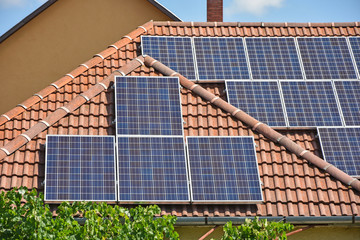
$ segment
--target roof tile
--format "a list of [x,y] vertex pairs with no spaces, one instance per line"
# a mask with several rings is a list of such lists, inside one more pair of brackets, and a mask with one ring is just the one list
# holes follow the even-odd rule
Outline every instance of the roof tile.
[[[265,202],[261,204],[227,205],[162,205],[162,214],[173,214],[179,216],[320,216],[345,215],[358,215],[360,208],[360,198],[359,193],[353,191],[314,166],[309,164],[263,136],[256,133],[215,106],[210,104],[186,89],[181,89],[181,94],[183,117],[185,121],[184,130],[186,136],[207,135],[251,135],[255,137],[257,154]],[[111,135],[116,134],[112,122],[115,116],[113,99],[115,93],[111,90],[106,90],[85,104],[85,99],[80,97],[68,108],[72,110],[79,106],[80,108],[67,115],[65,111],[56,109],[67,103],[79,94],[87,90],[119,67],[128,62],[139,54],[138,45],[141,38],[137,37],[134,43],[128,44],[131,40],[124,38],[119,41],[116,46],[127,44],[118,50],[112,47],[102,53],[105,57],[108,52],[113,52],[103,61],[99,56],[85,63],[89,66],[89,71],[83,65],[69,74],[78,75],[63,87],[56,91],[55,87],[50,86],[39,92],[45,98],[26,110],[16,106],[14,114],[19,114],[18,110],[24,113],[0,126],[0,146],[4,145],[52,112],[57,111],[56,116],[61,117],[60,121],[41,133],[14,154],[4,159],[0,166],[0,189],[7,190],[14,186],[25,185],[43,190],[41,183],[44,178],[44,149],[39,146],[44,144],[46,134],[75,134],[85,135],[90,134]],[[239,23],[224,24],[219,23],[220,27],[213,27],[215,23],[194,23],[195,28],[186,23],[170,23],[173,27],[167,23],[155,24],[154,28],[150,30],[147,34],[179,36],[298,36],[345,35],[359,35],[359,27],[350,26],[356,24],[330,24],[316,25],[284,23],[264,23],[265,28],[259,23]],[[288,137],[315,154],[320,154],[320,146],[314,130],[288,130],[282,132]],[[225,87],[223,83],[200,84],[211,92],[218,96],[222,94]],[[130,75],[162,75],[151,69],[142,67]],[[68,75],[63,79],[71,79]],[[61,86],[61,81],[57,82]]]

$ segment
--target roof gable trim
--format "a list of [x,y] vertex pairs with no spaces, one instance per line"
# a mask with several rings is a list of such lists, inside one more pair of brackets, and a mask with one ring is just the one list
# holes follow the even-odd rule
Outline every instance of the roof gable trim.
[[52,83],[47,87],[29,98],[22,103],[18,105],[4,114],[0,116],[0,126],[11,120],[11,119],[25,111],[28,108],[40,101],[45,97],[56,91],[60,88],[67,84],[90,68],[98,64],[103,61],[103,60],[131,42],[130,38],[134,39],[153,28],[153,22],[149,21],[128,34],[129,38],[123,38],[117,42],[110,46],[105,50],[98,54],[94,55],[94,57],[85,63],[81,64],[75,69],[63,77]]
[[[25,132],[19,135],[13,140],[4,145],[0,150],[3,150],[0,153],[0,161],[4,159],[5,157],[10,155],[27,143],[33,138],[46,129],[54,124],[67,115],[71,112],[77,109],[82,105],[105,90],[109,87],[110,83],[114,81],[114,76],[119,74],[116,70],[112,74],[107,77],[97,84],[90,88],[86,91],[78,95],[74,98],[68,103],[63,106],[58,108],[53,112],[49,114],[46,118],[40,121]],[[136,69],[141,66],[144,59],[143,57],[139,57],[134,59],[119,69],[126,74],[128,74]]]

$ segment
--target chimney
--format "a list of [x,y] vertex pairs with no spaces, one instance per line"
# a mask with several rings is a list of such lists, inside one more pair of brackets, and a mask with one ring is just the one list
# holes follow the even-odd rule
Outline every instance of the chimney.
[[223,0],[207,0],[207,22],[223,22]]

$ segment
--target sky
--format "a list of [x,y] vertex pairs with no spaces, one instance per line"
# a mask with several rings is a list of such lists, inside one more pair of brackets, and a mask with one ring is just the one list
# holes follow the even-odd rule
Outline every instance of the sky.
[[[360,0],[223,0],[224,4],[224,21],[229,22],[349,22],[360,21]],[[2,35],[45,2],[47,0],[0,0],[0,35]],[[206,21],[206,0],[157,0],[159,2],[184,21],[191,21],[202,22]]]

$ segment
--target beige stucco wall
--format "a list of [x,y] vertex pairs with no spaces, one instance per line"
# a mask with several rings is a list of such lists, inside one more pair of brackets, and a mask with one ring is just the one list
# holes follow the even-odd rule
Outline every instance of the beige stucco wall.
[[0,114],[4,113],[72,70],[106,48],[109,45],[121,39],[121,37],[134,30],[138,26],[152,20],[171,20],[166,15],[146,0],[59,0],[0,44]]
[[[288,240],[340,240],[354,240],[360,239],[360,224],[356,225],[336,226],[329,226],[315,227],[301,232],[288,237]],[[180,239],[193,240],[198,239],[208,232],[212,227],[176,227],[175,230],[180,234]],[[220,239],[223,233],[222,226],[219,227],[212,233],[205,240],[216,239]]]

